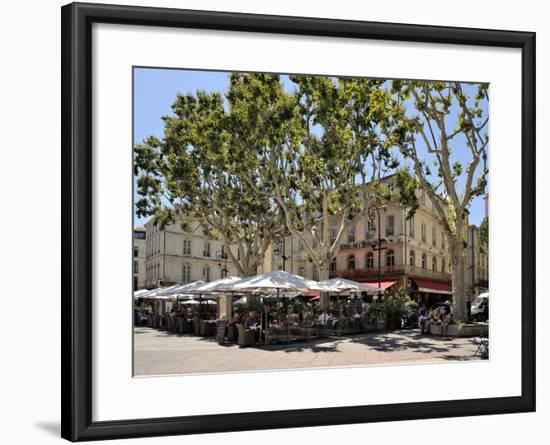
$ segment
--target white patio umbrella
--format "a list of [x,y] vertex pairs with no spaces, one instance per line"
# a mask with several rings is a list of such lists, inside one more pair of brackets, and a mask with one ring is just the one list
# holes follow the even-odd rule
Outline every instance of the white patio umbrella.
[[156,289],[148,290],[147,292],[140,294],[138,298],[151,298],[157,295],[163,288],[154,288]]
[[237,277],[227,277],[225,278],[221,278],[217,280],[204,284],[188,291],[189,293],[202,294],[207,294],[228,292],[234,290],[233,285],[237,282],[241,281],[241,278]]
[[[289,292],[285,291],[281,293],[280,293],[279,297],[287,298],[289,299],[293,299],[297,297],[298,296],[302,295],[302,292]],[[268,299],[278,298],[277,293],[269,292],[268,293],[264,293],[261,298]]]
[[175,295],[181,295],[188,294],[190,290],[191,291],[207,283],[206,282],[201,280],[200,280],[192,282],[178,285],[173,289],[170,291]]
[[[273,271],[250,277],[245,278],[233,285],[233,289],[237,291],[246,291],[251,292],[258,291],[271,293],[270,292],[276,291],[276,298],[279,299],[281,291],[298,291],[302,292],[311,290],[316,291],[336,291],[336,289],[325,285],[321,285],[315,281],[306,279],[303,277],[284,271]],[[291,327],[287,325],[287,331]]]
[[175,291],[178,287],[181,287],[181,284],[175,284],[167,287],[161,288],[153,295],[156,296],[170,296],[174,295]]
[[188,300],[184,301],[180,304],[187,305],[193,305],[200,304],[200,302],[196,300]]
[[145,289],[141,289],[134,292],[134,297],[136,298],[140,298],[144,295],[150,292],[149,290]]
[[375,294],[379,291],[378,287],[363,283],[361,283],[351,280],[337,277],[335,278],[319,282],[320,285],[329,286],[329,287],[337,289],[337,292],[341,293],[346,292],[366,292],[370,294]]
[[172,297],[174,297],[178,300],[183,299],[189,299],[193,297],[189,292],[205,284],[206,282],[201,280],[197,280],[197,281],[189,283],[181,284],[174,288],[170,291]]
[[236,291],[265,291],[267,292],[275,290],[279,293],[281,290],[296,291],[305,291],[309,290],[322,291],[338,291],[330,286],[321,285],[315,281],[306,279],[303,277],[284,271],[273,271],[245,278],[233,284],[232,289]]

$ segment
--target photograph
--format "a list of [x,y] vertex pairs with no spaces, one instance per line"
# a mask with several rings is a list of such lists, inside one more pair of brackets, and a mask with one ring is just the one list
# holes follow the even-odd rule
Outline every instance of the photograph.
[[401,79],[258,72],[246,72],[133,66],[133,296],[133,377],[236,372],[427,364],[433,365],[489,359],[489,134],[490,84],[469,80]]

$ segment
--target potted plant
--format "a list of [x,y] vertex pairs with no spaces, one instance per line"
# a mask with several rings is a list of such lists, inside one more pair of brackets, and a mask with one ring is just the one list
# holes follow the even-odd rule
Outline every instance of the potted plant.
[[398,288],[391,291],[386,291],[384,301],[384,312],[386,320],[386,329],[397,329],[401,327],[401,317],[403,313],[414,305],[414,301],[410,299],[406,292],[403,288]]

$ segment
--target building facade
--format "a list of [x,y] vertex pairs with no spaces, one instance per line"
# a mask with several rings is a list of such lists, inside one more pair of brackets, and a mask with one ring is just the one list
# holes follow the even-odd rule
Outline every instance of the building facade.
[[146,229],[142,227],[136,227],[133,232],[133,291],[147,287],[146,286]]
[[222,241],[213,239],[207,236],[201,226],[194,220],[189,221],[189,230],[183,230],[179,222],[170,224],[162,228],[151,219],[145,225],[146,234],[145,287],[150,288],[170,285],[176,283],[186,283],[201,280],[208,282],[226,276],[237,276],[237,270],[229,258]]
[[468,226],[467,247],[466,287],[469,296],[474,297],[489,290],[489,271],[488,256],[482,245],[481,240],[480,229],[474,225]]
[[[365,214],[344,232],[337,247],[337,254],[330,267],[329,278],[341,277],[372,284],[382,289],[386,289],[396,285],[405,288],[410,295],[428,304],[452,298],[452,274],[448,251],[448,241],[429,196],[419,188],[416,192],[420,206],[411,219],[406,220],[406,211],[397,198],[381,203],[373,213],[374,219]],[[319,274],[314,264],[308,261],[306,252],[299,236],[288,236],[274,247],[273,262],[275,268],[284,270],[312,279],[319,279]],[[476,264],[470,268],[470,281],[466,283],[472,295],[477,294],[483,285],[488,286],[488,258],[479,251],[479,228],[470,225],[468,238],[469,254],[469,264]],[[336,237],[336,227],[330,227],[331,236]],[[391,188],[392,176],[384,179]],[[315,244],[310,236],[308,240]]]

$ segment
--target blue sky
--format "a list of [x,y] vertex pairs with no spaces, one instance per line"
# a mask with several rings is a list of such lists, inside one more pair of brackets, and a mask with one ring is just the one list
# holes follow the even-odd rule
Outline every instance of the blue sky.
[[[152,135],[162,138],[163,134],[163,125],[162,116],[171,114],[171,106],[178,93],[192,93],[198,90],[226,92],[228,84],[228,72],[198,71],[177,69],[135,68],[134,73],[134,143],[139,143],[147,137]],[[478,226],[485,215],[485,207],[484,200],[479,197],[473,200],[470,209],[470,222]],[[469,150],[465,147],[465,140],[456,138],[454,142],[453,160],[461,161],[465,167],[470,158]],[[430,159],[424,144],[420,139],[417,143],[420,152]],[[138,226],[142,225],[150,218],[139,218],[134,215],[134,224]],[[448,119],[454,119],[454,109]],[[463,181],[458,181],[459,191]],[[292,84],[288,80],[287,84],[290,89]]]

